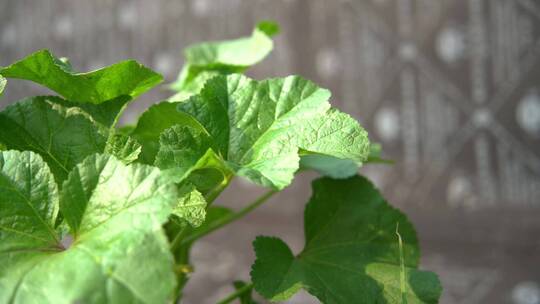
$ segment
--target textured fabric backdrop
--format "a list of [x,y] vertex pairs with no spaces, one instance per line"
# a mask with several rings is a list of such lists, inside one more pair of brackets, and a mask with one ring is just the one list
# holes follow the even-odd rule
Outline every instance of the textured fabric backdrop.
[[[334,104],[356,117],[365,125],[373,139],[382,143],[386,157],[396,160],[395,166],[371,166],[363,169],[384,191],[392,203],[405,210],[417,225],[423,249],[423,266],[440,274],[445,289],[441,303],[505,303],[540,304],[540,3],[535,0],[361,0],[342,1],[318,0],[201,0],[197,1],[61,0],[1,0],[0,5],[0,65],[5,65],[38,49],[49,48],[57,55],[69,57],[77,71],[91,70],[127,58],[134,58],[162,73],[171,82],[182,64],[181,49],[191,43],[203,40],[232,38],[249,34],[254,24],[260,19],[275,19],[282,25],[282,34],[277,38],[276,49],[269,59],[249,72],[257,78],[293,74],[301,74],[332,90]],[[204,240],[194,251],[197,273],[189,284],[186,303],[211,303],[231,291],[230,280],[249,278],[249,266],[253,259],[250,243],[257,234],[279,235],[299,249],[303,246],[302,217],[304,204],[309,194],[309,176],[302,176],[296,183],[248,218]],[[222,203],[239,207],[257,195],[261,190],[237,180],[232,190],[225,193]],[[4,106],[24,96],[48,92],[23,81],[10,81],[0,106]],[[132,122],[143,109],[167,95],[166,90],[155,90],[130,107],[124,122]],[[302,293],[290,303],[311,303],[314,299]]]

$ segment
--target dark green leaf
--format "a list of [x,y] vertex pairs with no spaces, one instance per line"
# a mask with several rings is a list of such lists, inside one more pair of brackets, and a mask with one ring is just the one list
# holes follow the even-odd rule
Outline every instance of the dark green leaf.
[[107,130],[97,125],[89,114],[77,107],[64,107],[65,101],[57,97],[35,97],[23,100],[4,109],[0,114],[0,140],[8,149],[25,150],[31,150],[41,155],[49,165],[58,183],[62,182],[73,167],[89,155],[103,152],[108,134]]
[[153,164],[157,153],[159,149],[159,141],[161,133],[167,129],[177,124],[179,124],[197,127],[199,123],[189,116],[176,110],[178,103],[163,102],[152,106],[142,114],[135,128],[131,134],[142,146],[141,160],[147,164]]
[[125,95],[132,99],[147,91],[161,82],[163,77],[133,60],[127,60],[89,73],[74,73],[70,66],[56,58],[47,50],[41,50],[9,66],[0,69],[0,74],[7,78],[27,79],[47,87],[73,102],[99,104]]
[[[305,224],[306,246],[296,258],[287,245],[278,238],[259,237],[253,242],[257,258],[252,267],[251,277],[256,290],[266,298],[275,301],[282,301],[289,298],[301,288],[305,289],[324,303],[402,303],[402,295],[410,303],[437,303],[441,290],[440,284],[435,274],[417,270],[419,255],[418,243],[413,226],[401,212],[389,206],[372,184],[363,177],[356,176],[345,180],[319,179],[313,183],[314,193],[305,210]],[[401,286],[400,267],[402,261],[405,267],[405,286]],[[403,243],[401,250],[395,232],[398,224]],[[404,259],[400,261],[400,250]]]
[[67,108],[78,108],[83,111],[89,114],[97,123],[101,124],[104,128],[109,128],[115,124],[118,120],[119,116],[130,100],[129,97],[122,96],[102,103],[97,105],[88,103],[78,103],[72,102],[59,98],[53,98],[54,102],[59,104]]

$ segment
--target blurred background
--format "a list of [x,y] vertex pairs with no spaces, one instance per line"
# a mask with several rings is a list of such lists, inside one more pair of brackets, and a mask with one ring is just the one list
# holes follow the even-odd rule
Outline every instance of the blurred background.
[[[356,117],[368,130],[372,139],[383,144],[384,156],[396,161],[396,166],[372,165],[362,168],[362,172],[372,178],[392,203],[406,212],[416,224],[423,251],[422,267],[439,273],[444,287],[441,303],[495,303],[540,304],[540,2],[533,0],[205,0],[192,1],[94,0],[79,1],[58,0],[0,0],[0,65],[7,65],[38,49],[49,48],[58,56],[69,57],[76,71],[88,71],[128,58],[134,58],[163,74],[168,82],[174,80],[183,62],[181,51],[187,45],[204,40],[227,39],[248,35],[257,21],[271,18],[281,24],[282,32],[276,39],[276,48],[270,57],[247,73],[256,78],[300,74],[333,91],[333,104]],[[253,260],[251,241],[259,234],[281,236],[297,253],[303,246],[302,216],[304,205],[310,195],[310,180],[315,176],[306,174],[266,205],[243,220],[203,240],[193,251],[196,273],[188,285],[186,303],[199,304],[212,303],[232,291],[231,282],[236,279],[249,280],[249,267]],[[256,197],[262,190],[238,179],[219,201],[228,206],[239,207]],[[2,108],[22,97],[48,92],[27,82],[11,80],[0,104]],[[146,107],[172,94],[163,88],[144,95],[126,113],[123,123],[132,123]],[[317,303],[309,294],[296,295],[289,303]]]

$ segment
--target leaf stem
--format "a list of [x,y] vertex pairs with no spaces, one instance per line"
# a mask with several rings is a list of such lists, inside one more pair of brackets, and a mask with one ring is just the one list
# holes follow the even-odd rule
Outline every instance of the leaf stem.
[[213,202],[228,186],[232,180],[233,175],[224,175],[224,180],[213,189],[208,192],[205,196],[205,200],[207,201],[208,206],[210,206]]
[[243,217],[264,203],[275,194],[279,191],[274,190],[270,190],[237,212],[231,214],[216,221],[211,224],[205,229],[188,236],[181,240],[181,245],[188,244],[218,229],[239,219]]
[[226,304],[230,303],[237,298],[241,296],[247,292],[251,291],[253,288],[253,283],[251,283],[243,286],[232,293],[222,300],[219,301],[218,304]]
[[180,230],[176,235],[172,241],[170,247],[172,252],[174,253],[178,249],[182,242],[182,240],[186,234],[189,230],[186,226],[185,226],[180,229]]

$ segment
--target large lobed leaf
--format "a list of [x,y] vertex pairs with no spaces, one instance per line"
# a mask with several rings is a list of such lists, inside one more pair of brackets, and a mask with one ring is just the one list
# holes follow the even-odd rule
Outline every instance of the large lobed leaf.
[[[413,226],[401,212],[389,206],[381,195],[365,177],[356,176],[345,180],[319,179],[313,183],[313,195],[305,210],[305,228],[306,244],[300,255],[294,256],[288,246],[280,239],[268,237],[258,237],[253,244],[257,258],[252,267],[251,276],[256,290],[265,297],[273,301],[283,301],[295,294],[300,288],[304,288],[324,303],[437,303],[442,290],[436,274],[417,270],[419,255],[418,243]],[[395,232],[397,224],[404,244],[401,249]],[[401,278],[402,262],[404,266],[404,282]],[[400,260],[400,250],[404,259]]]
[[68,64],[55,57],[47,50],[40,50],[9,66],[0,69],[0,74],[7,78],[27,79],[47,87],[73,102],[99,104],[114,99],[122,97],[134,98],[147,91],[162,81],[162,76],[133,60],[127,60],[89,73],[74,73]]
[[[66,181],[60,195],[50,171],[40,156],[31,152],[6,151],[0,153],[0,291],[0,303],[114,303],[118,302],[139,303],[163,303],[171,301],[175,282],[172,257],[161,227],[177,200],[176,186],[162,176],[158,169],[143,165],[126,166],[111,156],[93,155],[77,166]],[[53,230],[59,206],[70,227],[70,232],[75,238],[72,246],[65,250],[59,242],[60,236]]]
[[185,64],[176,82],[170,87],[180,93],[174,96],[169,100],[182,100],[200,91],[206,81],[218,75],[237,73],[241,73],[251,66],[259,62],[267,56],[273,48],[273,42],[271,37],[279,32],[279,28],[277,24],[269,21],[265,21],[258,24],[250,37],[246,37],[234,40],[207,42],[188,47],[185,51]]
[[[159,104],[143,114],[132,135],[143,144],[143,154],[149,163],[155,162],[159,167],[178,171],[177,175],[182,176],[202,158],[209,158],[221,160],[221,165],[212,162],[213,168],[226,168],[258,184],[280,189],[288,185],[299,167],[300,155],[318,155],[350,160],[359,166],[369,155],[369,141],[363,128],[349,116],[331,108],[328,102],[330,95],[329,91],[320,88],[311,82],[296,76],[272,79],[259,82],[240,75],[235,74],[226,76],[218,76],[207,82],[200,93],[183,102]],[[164,114],[162,119],[158,119],[158,113]]]

